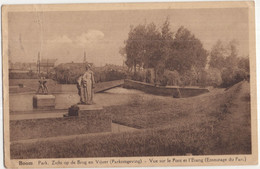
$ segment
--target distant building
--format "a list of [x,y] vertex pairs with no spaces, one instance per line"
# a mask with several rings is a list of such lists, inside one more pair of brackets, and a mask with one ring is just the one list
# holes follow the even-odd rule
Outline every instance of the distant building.
[[37,64],[35,63],[28,63],[14,62],[16,63],[9,62],[9,70],[14,70],[18,71],[16,70],[27,71],[31,71],[36,72],[37,70]]
[[58,59],[42,59],[42,60],[37,62],[37,72],[40,73],[48,73],[56,66],[55,64],[57,60]]
[[70,69],[76,67],[80,69],[81,68],[85,70],[85,68],[86,64],[90,64],[92,68],[94,65],[93,63],[87,63],[89,62],[83,63],[76,63],[72,62],[70,63],[62,63],[56,66],[58,68],[66,69]]

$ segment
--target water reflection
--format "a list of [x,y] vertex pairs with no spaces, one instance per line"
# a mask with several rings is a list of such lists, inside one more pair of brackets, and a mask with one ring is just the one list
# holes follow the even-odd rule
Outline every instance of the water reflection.
[[[95,94],[94,101],[95,103],[100,105],[103,106],[108,106],[125,104],[130,100],[133,95],[144,94],[143,92],[136,90],[130,89],[126,89],[118,87],[118,88],[111,89],[103,93],[99,93]],[[35,94],[11,94],[9,97],[10,101],[9,99],[10,110],[13,111],[32,111],[33,109],[33,95]],[[79,97],[77,93],[60,93],[58,94],[54,94],[56,98],[55,100],[56,104],[55,109],[66,109],[71,106],[71,105],[76,104],[79,102]]]

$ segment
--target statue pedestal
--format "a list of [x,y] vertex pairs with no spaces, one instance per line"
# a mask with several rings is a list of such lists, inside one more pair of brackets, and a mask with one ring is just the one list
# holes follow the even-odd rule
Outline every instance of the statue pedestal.
[[[91,105],[75,105],[75,115],[64,115],[64,117],[74,118],[78,118],[80,122],[81,121],[84,121],[84,126],[88,129],[83,133],[92,133],[107,132],[111,132],[112,119],[111,118],[111,113],[109,112],[102,111],[103,107],[99,105],[95,104]],[[74,113],[70,113],[70,109],[68,114],[72,114]],[[77,109],[76,107],[78,107],[78,111]],[[70,126],[73,127],[73,126],[74,125]]]
[[95,104],[89,105],[81,104],[76,105],[78,106],[80,111],[84,111],[97,110],[102,110],[103,108],[103,106]]
[[90,105],[80,105],[82,104],[78,105],[79,109],[79,115],[87,114],[92,111],[102,110],[103,108],[104,107],[96,104]]
[[55,107],[55,96],[53,95],[34,95],[33,98],[33,107],[35,108],[50,109],[54,109]]

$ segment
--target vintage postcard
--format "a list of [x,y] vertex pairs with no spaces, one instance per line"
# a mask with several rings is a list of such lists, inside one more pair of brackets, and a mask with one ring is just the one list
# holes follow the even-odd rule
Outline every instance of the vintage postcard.
[[256,58],[254,1],[249,1],[235,2],[137,3],[43,5],[3,5],[2,11],[4,122],[4,144],[5,166],[9,168],[74,168],[113,167],[176,166],[248,165],[258,164],[256,93]]

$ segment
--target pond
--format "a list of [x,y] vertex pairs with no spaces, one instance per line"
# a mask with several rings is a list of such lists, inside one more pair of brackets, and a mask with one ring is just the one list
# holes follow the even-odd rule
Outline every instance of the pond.
[[[99,105],[102,106],[109,106],[127,104],[125,103],[129,102],[133,95],[148,95],[140,91],[132,89],[127,89],[119,87],[118,87],[106,91],[102,93],[96,93],[94,96],[94,102]],[[9,97],[9,102],[10,110],[11,112],[22,111],[30,111],[34,110],[33,105],[33,95],[36,95],[31,93],[25,94],[26,93],[20,94],[16,93],[18,94],[10,94]],[[68,109],[71,105],[76,104],[79,102],[79,95],[76,93],[68,92],[70,93],[64,93],[52,94],[56,96],[55,101],[56,104],[55,109]]]

